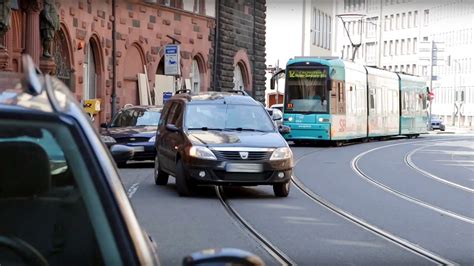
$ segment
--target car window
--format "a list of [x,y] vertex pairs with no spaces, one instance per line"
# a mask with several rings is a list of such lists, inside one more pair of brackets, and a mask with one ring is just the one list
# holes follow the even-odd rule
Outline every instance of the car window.
[[157,108],[155,109],[129,109],[121,111],[116,117],[112,123],[112,127],[123,127],[144,126],[154,126],[158,125],[161,115],[161,111]]
[[176,111],[178,107],[178,103],[174,102],[169,109],[166,120],[166,124],[173,124],[173,120],[174,122],[175,120]]
[[268,115],[264,107],[256,105],[218,104],[220,105],[204,104],[196,104],[194,105],[188,105],[186,112],[185,126],[189,129],[199,129],[203,127],[221,129],[244,129],[260,131],[273,131],[274,129],[273,124]]
[[[76,143],[66,127],[57,124],[0,120],[0,160],[3,164],[0,168],[0,234],[21,239],[33,247],[52,265],[70,265],[74,264],[89,265],[102,265],[109,256],[118,256],[118,252],[111,229],[96,191],[92,184],[92,178],[95,174],[89,171]],[[0,250],[0,262],[7,264],[16,264],[20,258]]]

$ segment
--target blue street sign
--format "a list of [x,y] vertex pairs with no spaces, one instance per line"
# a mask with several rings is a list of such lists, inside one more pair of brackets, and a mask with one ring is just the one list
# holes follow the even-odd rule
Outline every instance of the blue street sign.
[[165,104],[172,96],[172,92],[163,92],[163,104]]

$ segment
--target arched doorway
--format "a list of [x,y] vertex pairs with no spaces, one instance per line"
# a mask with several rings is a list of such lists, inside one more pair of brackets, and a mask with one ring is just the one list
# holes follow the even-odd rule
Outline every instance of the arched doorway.
[[244,84],[244,79],[242,74],[242,70],[239,64],[234,68],[234,76],[233,80],[234,84],[234,90],[243,90],[245,89]]
[[124,100],[119,103],[123,106],[126,104],[131,104],[136,105],[140,104],[138,78],[138,73],[144,73],[144,57],[140,47],[136,44],[132,44],[127,50],[127,54],[125,58],[124,68],[124,83],[123,98]]
[[56,77],[66,84],[68,88],[70,88],[72,92],[75,92],[75,87],[73,81],[73,73],[70,52],[70,48],[69,41],[65,32],[62,28],[55,36],[53,46],[53,53],[54,59],[56,66],[56,72],[55,70]]

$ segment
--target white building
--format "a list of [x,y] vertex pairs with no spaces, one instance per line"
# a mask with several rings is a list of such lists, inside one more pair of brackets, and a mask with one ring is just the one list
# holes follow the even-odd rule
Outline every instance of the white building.
[[[277,63],[280,68],[284,68],[289,59],[298,56],[330,56],[334,54],[335,40],[335,22],[336,2],[329,0],[267,0],[266,35],[266,56],[267,66],[275,67]],[[284,81],[280,81],[279,86],[279,91],[283,92]],[[267,76],[267,81],[271,78],[270,72]]]
[[[336,14],[360,14],[364,15],[363,19],[353,16],[344,17],[349,35],[345,30],[340,18],[336,22],[336,53],[343,58],[351,59],[353,48],[350,41],[354,44],[360,44],[354,61],[387,69],[393,71],[409,73],[426,77],[428,86],[431,74],[435,76],[431,85],[435,96],[432,108],[433,114],[444,116],[447,123],[452,123],[452,118],[455,107],[454,95],[455,89],[460,91],[458,98],[457,106],[461,106],[457,123],[466,126],[474,126],[474,68],[473,64],[474,52],[474,1],[470,0],[422,1],[412,0],[337,0],[336,9]],[[431,73],[431,66],[429,58],[432,40],[439,50]],[[452,60],[443,60],[447,58]]]

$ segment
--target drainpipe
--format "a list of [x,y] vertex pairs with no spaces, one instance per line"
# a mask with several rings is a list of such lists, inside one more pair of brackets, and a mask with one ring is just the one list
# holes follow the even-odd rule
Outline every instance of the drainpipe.
[[252,71],[251,75],[253,76],[252,79],[252,91],[251,89],[252,98],[256,99],[255,98],[256,90],[257,89],[255,85],[256,84],[255,77],[256,77],[255,72],[256,66],[255,68],[256,62],[256,57],[255,59],[256,53],[256,39],[255,41],[256,35],[256,27],[255,23],[256,17],[255,10],[256,12],[256,1],[257,0],[253,1],[253,39],[252,43],[253,53],[253,58]]
[[117,76],[116,69],[116,0],[112,0],[112,15],[113,19],[112,24],[112,83],[111,104],[111,117],[112,119],[115,115],[116,111],[116,100],[117,96],[116,91]]
[[215,3],[215,19],[216,23],[215,27],[214,46],[213,75],[213,86],[212,86],[214,91],[217,91],[217,62],[218,62],[217,58],[218,54],[219,32],[220,17],[219,13],[220,7],[219,9],[220,1],[221,0],[216,0]]

